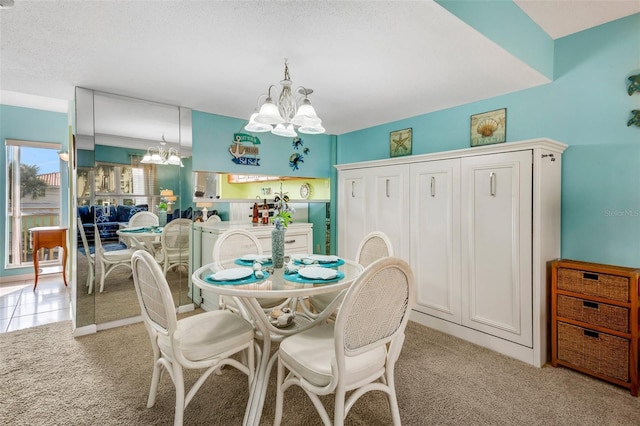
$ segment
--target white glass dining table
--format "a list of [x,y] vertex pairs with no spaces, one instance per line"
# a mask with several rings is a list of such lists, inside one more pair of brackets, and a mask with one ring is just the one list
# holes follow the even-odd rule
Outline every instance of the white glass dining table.
[[130,242],[129,246],[133,246],[139,249],[143,249],[155,256],[155,250],[154,243],[157,243],[162,233],[162,227],[156,226],[149,226],[151,227],[133,228],[122,228],[115,232],[120,237],[126,238]]
[[[302,279],[296,274],[285,274],[285,268],[273,269],[263,268],[267,275],[265,278],[257,278],[253,275],[244,280],[228,281],[215,281],[211,275],[224,271],[234,272],[239,266],[236,259],[224,262],[207,264],[196,270],[192,276],[192,283],[202,290],[208,290],[223,296],[234,297],[240,307],[242,315],[254,324],[257,339],[263,343],[256,353],[257,364],[256,373],[251,384],[249,399],[244,418],[243,425],[259,425],[270,373],[277,358],[277,353],[270,357],[272,343],[278,343],[285,337],[304,331],[325,321],[339,305],[346,290],[350,285],[362,272],[364,268],[357,263],[349,260],[341,260],[340,265],[330,267],[337,271],[337,277],[328,281]],[[303,299],[309,296],[331,292],[341,292],[339,296],[321,313],[312,316],[298,310],[292,323],[283,328],[273,324],[268,312],[258,303],[257,299],[290,299],[295,302],[304,303]]]

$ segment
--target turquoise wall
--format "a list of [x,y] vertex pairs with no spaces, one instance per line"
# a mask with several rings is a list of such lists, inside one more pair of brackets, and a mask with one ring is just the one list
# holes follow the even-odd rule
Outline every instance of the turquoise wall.
[[304,145],[310,151],[308,155],[302,154],[304,158],[298,170],[293,170],[289,165],[289,158],[294,153],[302,153],[301,149],[295,150],[292,145],[292,138],[286,138],[273,135],[269,133],[259,133],[253,134],[260,139],[261,145],[256,145],[259,149],[259,166],[238,165],[232,162],[232,156],[228,150],[233,142],[234,133],[241,132],[247,121],[193,110],[192,117],[193,139],[193,170],[244,174],[281,175],[307,177],[330,177],[332,165],[330,156],[331,150],[331,135],[300,135]]
[[[63,150],[68,150],[69,131],[67,114],[5,105],[0,105],[0,138],[3,142],[7,139],[60,143]],[[0,223],[0,234],[5,243],[0,246],[0,276],[9,276],[32,273],[34,268],[23,268],[5,269],[5,256],[9,243],[4,237],[7,224],[7,214],[0,215],[3,219]],[[61,191],[62,201],[61,224],[67,226],[68,216],[68,163],[61,162]],[[0,211],[7,212],[6,157],[6,151],[4,147],[0,151],[0,166],[1,180],[6,183],[0,187]]]
[[502,108],[507,108],[507,142],[546,137],[568,144],[563,160],[562,205],[562,256],[566,258],[627,266],[640,266],[640,132],[640,127],[626,127],[632,109],[640,109],[640,94],[627,95],[627,77],[640,73],[640,13],[556,40],[554,44],[554,81],[546,85],[453,108],[341,135],[338,139],[337,164],[389,158],[389,131],[413,127],[413,155],[465,148],[470,146],[470,115]]

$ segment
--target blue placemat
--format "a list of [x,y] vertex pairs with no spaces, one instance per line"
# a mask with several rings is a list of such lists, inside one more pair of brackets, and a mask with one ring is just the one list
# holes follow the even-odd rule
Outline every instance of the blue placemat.
[[211,275],[204,277],[204,281],[211,284],[224,285],[235,285],[248,284],[262,281],[269,277],[269,273],[263,270],[264,276],[263,278],[256,278],[254,274],[242,279],[235,280],[229,281],[220,281],[212,279]]
[[134,229],[123,229],[119,232],[126,233],[140,233],[147,232],[151,231],[151,228],[138,228]]
[[301,276],[297,273],[293,274],[284,274],[284,279],[290,281],[299,283],[310,284],[324,284],[336,282],[342,280],[344,277],[344,272],[337,271],[336,277],[331,279],[311,279],[305,278]]
[[[238,265],[252,267],[254,263],[254,261],[246,261],[241,259],[237,259],[233,262]],[[270,261],[268,262],[261,262],[261,264],[263,267],[267,267],[272,266],[272,262]]]
[[345,264],[345,262],[342,258],[334,262],[319,262],[310,264],[306,264],[299,259],[294,259],[294,263],[298,265],[309,265],[325,267],[333,267],[340,266]]

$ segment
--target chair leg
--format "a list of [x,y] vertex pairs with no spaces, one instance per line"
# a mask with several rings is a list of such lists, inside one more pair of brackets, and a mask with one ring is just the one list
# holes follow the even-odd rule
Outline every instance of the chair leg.
[[394,380],[393,373],[390,374],[387,379],[388,393],[387,393],[391,415],[392,415],[393,423],[396,426],[401,425],[401,421],[400,417]]
[[276,399],[275,415],[274,422],[274,426],[279,426],[281,423],[283,412],[283,405],[284,391],[282,390],[282,386],[284,378],[284,366],[278,358],[277,378]]
[[95,264],[94,267],[90,267],[88,276],[87,281],[88,290],[88,294],[92,294],[95,282],[94,273],[93,269],[95,268]]
[[334,420],[334,426],[344,426],[345,408],[345,404],[346,392],[342,389],[337,388],[335,392],[335,397]]
[[184,380],[182,368],[181,366],[174,363],[173,366],[173,376],[176,393],[175,415],[174,422],[174,426],[182,426],[185,406],[185,397]]
[[105,278],[108,272],[108,268],[106,263],[103,263],[102,266],[102,272],[100,282],[100,290],[99,288],[100,293],[102,293],[104,289],[104,286]]
[[157,391],[160,379],[163,366],[159,363],[156,357],[154,364],[152,379],[150,389],[147,405],[147,408],[152,408],[155,404],[156,397],[157,395]]

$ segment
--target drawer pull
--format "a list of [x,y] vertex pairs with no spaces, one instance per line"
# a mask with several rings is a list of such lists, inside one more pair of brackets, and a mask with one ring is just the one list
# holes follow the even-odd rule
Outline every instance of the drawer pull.
[[287,244],[292,244],[296,242],[296,240],[294,239],[290,240],[285,240],[284,243]]
[[588,337],[597,338],[595,339],[599,338],[599,333],[594,331],[586,330],[584,330],[584,335]]
[[583,279],[595,280],[597,281],[599,277],[598,278],[598,274],[593,273],[589,273],[585,272],[584,274],[583,272]]
[[599,303],[587,301],[583,301],[583,307],[587,308],[598,309],[599,309]]

